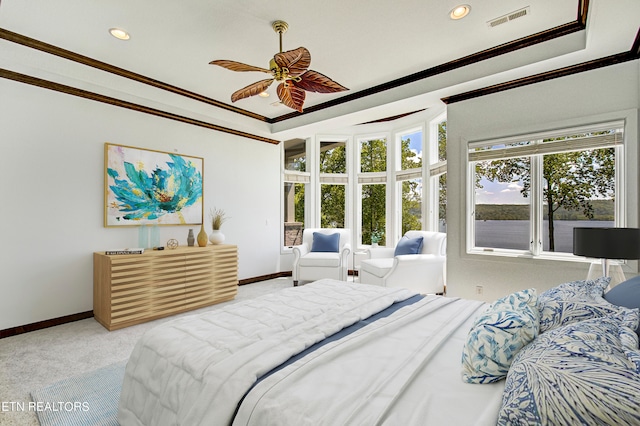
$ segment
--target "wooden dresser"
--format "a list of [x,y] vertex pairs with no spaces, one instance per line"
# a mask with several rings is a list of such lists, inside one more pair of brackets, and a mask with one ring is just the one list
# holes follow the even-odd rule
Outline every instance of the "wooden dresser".
[[205,247],[181,247],[171,250],[167,249],[159,251],[147,250],[142,254],[106,255],[102,252],[94,252],[94,297],[93,310],[95,319],[110,331],[117,329],[233,299],[237,293],[238,275],[238,254],[236,245],[209,245]]

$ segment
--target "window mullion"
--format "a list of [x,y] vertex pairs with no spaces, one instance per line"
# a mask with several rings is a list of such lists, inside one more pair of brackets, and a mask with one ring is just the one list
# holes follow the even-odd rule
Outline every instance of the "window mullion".
[[530,158],[531,166],[531,174],[530,179],[531,183],[530,194],[530,207],[531,211],[530,230],[530,251],[535,256],[542,254],[543,228],[543,175],[542,171],[543,165],[543,155],[535,155]]

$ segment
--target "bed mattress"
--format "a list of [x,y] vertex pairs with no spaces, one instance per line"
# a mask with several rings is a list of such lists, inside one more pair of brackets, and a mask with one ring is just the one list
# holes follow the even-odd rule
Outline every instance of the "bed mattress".
[[[359,425],[496,424],[504,384],[478,385],[464,383],[460,377],[460,359],[463,345],[474,318],[487,307],[481,302],[429,295],[399,308],[396,304],[416,296],[412,291],[327,280],[320,281],[229,306],[219,310],[166,323],[148,332],[136,345],[126,369],[119,410],[120,425],[162,425],[166,424],[203,425]],[[354,331],[335,339],[324,340],[345,329]],[[377,314],[381,317],[375,321],[361,322]],[[390,306],[393,312],[382,316]],[[286,362],[297,355],[294,362]]]

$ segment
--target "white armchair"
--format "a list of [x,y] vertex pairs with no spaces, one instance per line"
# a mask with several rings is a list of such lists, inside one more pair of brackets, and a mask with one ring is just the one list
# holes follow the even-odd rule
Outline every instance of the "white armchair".
[[[302,244],[293,247],[294,258],[293,265],[293,278],[294,286],[298,285],[299,281],[308,280],[316,280],[324,278],[331,278],[346,281],[347,277],[348,261],[350,250],[350,230],[346,229],[318,228],[307,228],[303,231]],[[316,237],[314,242],[314,232]]]
[[423,236],[422,245],[419,254],[405,254],[395,255],[395,247],[370,248],[369,253],[369,258],[362,261],[360,267],[359,275],[361,283],[379,285],[389,287],[405,287],[424,294],[431,294],[444,293],[445,288],[446,258],[446,233],[423,231],[408,231],[404,236],[411,239]]

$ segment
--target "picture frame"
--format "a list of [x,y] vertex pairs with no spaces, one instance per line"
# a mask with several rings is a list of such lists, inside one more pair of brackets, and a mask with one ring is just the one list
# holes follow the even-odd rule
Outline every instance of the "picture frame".
[[108,143],[104,147],[105,166],[104,171],[104,227],[111,227],[151,225],[199,225],[203,223],[204,158],[175,153]]

